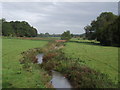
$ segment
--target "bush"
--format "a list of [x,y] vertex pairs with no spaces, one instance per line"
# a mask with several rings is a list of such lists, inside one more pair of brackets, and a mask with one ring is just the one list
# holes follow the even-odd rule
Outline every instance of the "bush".
[[64,40],[65,40],[69,41],[72,37],[72,34],[71,36],[70,31],[68,31],[64,32],[61,36],[61,39]]
[[115,87],[115,84],[111,81],[107,75],[99,72],[97,72],[85,66],[81,67],[80,66],[78,67],[75,66],[73,67],[70,66],[66,68],[62,71],[60,72],[63,72],[70,81],[72,85],[76,88],[110,88]]

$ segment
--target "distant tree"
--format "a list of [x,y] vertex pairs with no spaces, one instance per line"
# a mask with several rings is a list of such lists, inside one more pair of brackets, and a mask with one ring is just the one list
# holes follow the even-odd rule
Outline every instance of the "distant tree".
[[92,34],[91,29],[92,31],[92,27],[89,25],[88,25],[84,27],[84,29],[86,33],[85,34],[87,39],[91,39]]
[[36,36],[41,37],[60,37],[62,35],[58,34],[51,34],[47,33],[43,34],[45,33],[41,33]]
[[45,37],[49,37],[51,35],[49,33],[45,33]]
[[75,36],[73,35],[75,34],[71,34],[71,37]]
[[14,30],[10,23],[6,22],[2,23],[2,35],[7,36],[15,36]]
[[68,41],[72,38],[72,34],[71,36],[70,31],[65,31],[67,32],[62,33],[61,38],[63,40],[67,40]]
[[4,18],[1,19],[2,22],[6,22],[6,19]]
[[38,37],[44,37],[44,33],[40,33],[39,35],[38,33]]
[[37,31],[34,27],[30,26],[27,22],[23,21],[15,21],[7,22],[6,20],[2,19],[2,35],[5,36],[11,36],[24,37],[24,36],[27,37],[33,37],[37,36]]

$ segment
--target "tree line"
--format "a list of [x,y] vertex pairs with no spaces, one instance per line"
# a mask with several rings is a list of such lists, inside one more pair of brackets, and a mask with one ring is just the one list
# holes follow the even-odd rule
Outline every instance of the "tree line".
[[85,35],[87,39],[91,40],[95,40],[100,41],[101,44],[104,45],[120,46],[120,41],[119,43],[120,37],[120,28],[119,30],[120,22],[120,16],[115,15],[111,12],[104,12],[100,14],[96,19],[97,20],[94,20],[90,23],[91,24],[84,27],[85,31]]
[[41,37],[60,37],[62,35],[60,34],[50,34],[47,32],[45,33],[41,33],[36,36]]
[[33,27],[29,25],[26,21],[12,21],[8,22],[4,19],[0,20],[2,21],[2,35],[5,36],[10,36],[23,37],[36,37],[37,35],[37,30]]
[[44,34],[45,33],[42,33],[38,34],[38,37],[61,37],[61,40],[65,40],[69,41],[73,36],[76,37],[74,36],[78,36],[80,35],[73,34],[72,35],[68,29],[67,31],[65,31],[61,34],[49,34],[48,32]]

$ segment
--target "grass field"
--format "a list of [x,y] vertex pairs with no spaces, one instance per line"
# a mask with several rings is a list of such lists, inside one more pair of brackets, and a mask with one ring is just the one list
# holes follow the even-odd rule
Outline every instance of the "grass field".
[[67,57],[74,58],[78,58],[85,61],[85,64],[90,67],[101,72],[108,74],[113,81],[117,82],[118,78],[118,48],[116,47],[105,46],[101,46],[96,44],[94,44],[87,40],[82,40],[72,39],[71,41],[66,43],[66,45],[64,49],[64,51]]
[[[33,65],[32,67],[33,71],[32,72],[28,72],[22,69],[22,65],[20,64],[19,60],[22,56],[21,57],[21,52],[25,51],[32,48],[41,47],[45,45],[46,43],[47,45],[47,41],[32,40],[28,40],[12,39],[3,39],[2,42],[2,59],[3,57],[2,62],[3,77],[3,88],[9,88],[7,87],[13,88],[17,88],[15,87],[20,88],[43,88],[45,87],[45,83],[49,81],[49,77],[46,77],[46,79],[44,74],[47,73],[44,70],[40,69],[36,69],[36,66]],[[19,73],[20,72],[22,73]]]
[[[36,64],[32,64],[32,72],[29,72],[23,69],[22,66],[19,61],[22,57],[21,53],[28,50],[29,49],[40,47],[42,48],[42,47],[48,43],[48,41],[46,40],[33,40],[15,39],[16,38],[11,39],[7,38],[3,38],[2,41],[2,58],[3,82],[3,88],[45,88],[46,86],[46,82],[49,82],[50,80],[50,76],[45,76],[47,75],[46,71],[38,67],[37,66]],[[118,78],[118,47],[104,46],[102,46],[98,45],[98,42],[92,43],[90,42],[92,41],[84,40],[71,39],[71,40],[72,41],[64,43],[66,44],[64,48],[63,47],[63,51],[68,58],[74,58],[85,61],[86,66],[90,67],[98,71],[108,74],[113,81],[117,82]]]

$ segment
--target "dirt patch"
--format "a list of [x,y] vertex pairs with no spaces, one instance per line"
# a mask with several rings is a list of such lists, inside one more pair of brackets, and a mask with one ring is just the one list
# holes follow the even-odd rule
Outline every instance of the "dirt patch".
[[66,42],[68,40],[56,40],[56,42]]

